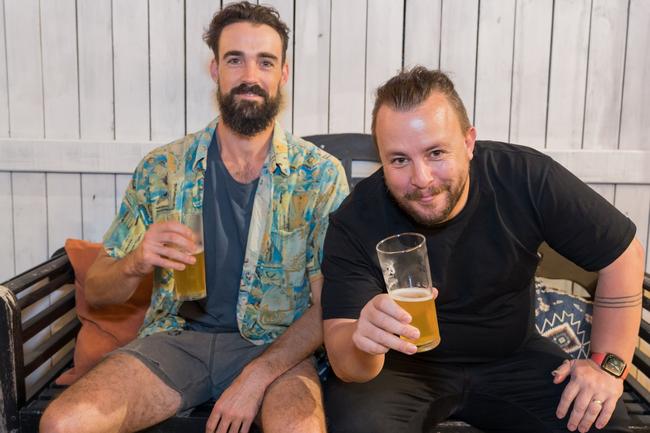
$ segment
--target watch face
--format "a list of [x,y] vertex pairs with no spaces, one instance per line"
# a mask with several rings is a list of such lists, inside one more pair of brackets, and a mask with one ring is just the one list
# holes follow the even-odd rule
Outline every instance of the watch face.
[[623,373],[626,367],[626,363],[621,359],[616,356],[611,354],[607,354],[601,365],[602,368],[611,374],[619,378]]

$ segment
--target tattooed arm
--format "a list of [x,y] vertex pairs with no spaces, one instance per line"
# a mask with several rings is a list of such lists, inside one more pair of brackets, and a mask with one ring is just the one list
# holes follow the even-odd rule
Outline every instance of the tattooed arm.
[[[637,341],[641,317],[642,289],[644,266],[644,258],[642,246],[635,238],[623,254],[616,259],[613,263],[599,271],[599,278],[594,301],[591,347],[591,352],[612,353],[623,359],[630,366]],[[594,422],[597,428],[602,428],[608,421],[623,390],[623,381],[605,372],[594,362],[590,360],[564,362],[554,373],[554,381],[557,385],[570,376],[570,381],[565,388],[556,413],[559,418],[563,418],[568,412],[571,402],[573,406],[567,427],[572,431],[577,428],[582,432],[588,430]]]

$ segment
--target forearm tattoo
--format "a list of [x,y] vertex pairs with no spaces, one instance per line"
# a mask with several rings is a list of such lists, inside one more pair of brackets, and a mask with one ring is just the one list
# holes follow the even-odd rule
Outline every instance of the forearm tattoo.
[[597,307],[606,308],[628,308],[640,306],[642,302],[642,292],[637,293],[639,294],[634,295],[618,297],[611,297],[597,296],[595,297],[593,305]]

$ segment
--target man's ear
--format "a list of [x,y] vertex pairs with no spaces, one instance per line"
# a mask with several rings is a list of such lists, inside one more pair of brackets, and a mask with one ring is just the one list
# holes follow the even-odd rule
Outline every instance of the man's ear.
[[476,137],[477,135],[476,128],[472,126],[472,127],[469,128],[465,134],[465,145],[468,156],[470,160],[473,158],[473,154],[475,145]]
[[213,57],[210,63],[210,75],[213,81],[218,84],[218,64],[216,58]]
[[287,82],[289,78],[289,65],[287,60],[285,58],[285,61],[282,67],[281,86],[284,86]]

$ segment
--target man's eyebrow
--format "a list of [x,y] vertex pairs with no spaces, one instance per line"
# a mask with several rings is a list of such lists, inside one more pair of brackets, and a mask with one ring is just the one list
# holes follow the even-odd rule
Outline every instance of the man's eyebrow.
[[225,52],[223,55],[224,59],[225,57],[234,56],[243,56],[244,53],[242,51],[236,50],[232,50]]
[[265,58],[267,59],[278,60],[278,57],[275,55],[271,53],[267,52],[262,52],[257,55],[258,58]]
[[[257,54],[258,59],[259,58],[263,58],[275,60],[278,60],[278,56],[272,53],[268,52],[262,52]],[[244,56],[244,52],[239,50],[231,50],[229,51],[228,51],[223,54],[223,58],[225,58],[231,56]]]

